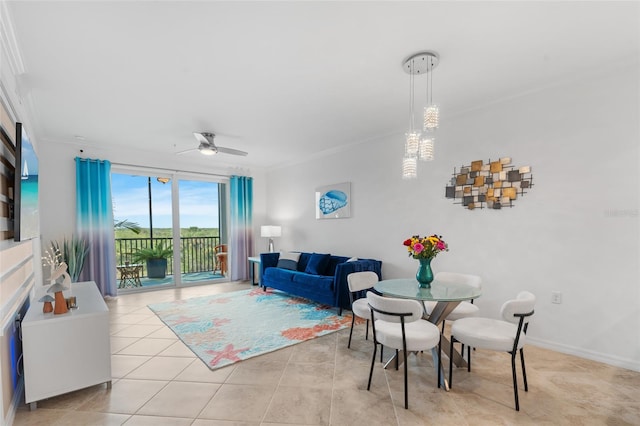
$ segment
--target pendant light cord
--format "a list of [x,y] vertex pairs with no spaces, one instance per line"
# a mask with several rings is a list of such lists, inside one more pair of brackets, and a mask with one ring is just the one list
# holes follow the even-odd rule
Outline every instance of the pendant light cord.
[[413,134],[414,128],[414,59],[411,59],[409,72],[410,76],[410,85],[409,83],[410,90],[410,94],[409,98],[410,104],[410,115],[409,132]]
[[428,86],[429,96],[429,105],[433,105],[432,97],[433,93],[433,87],[432,80],[433,72],[432,74],[433,66],[433,59],[431,56],[429,59],[428,73],[429,71],[429,82]]

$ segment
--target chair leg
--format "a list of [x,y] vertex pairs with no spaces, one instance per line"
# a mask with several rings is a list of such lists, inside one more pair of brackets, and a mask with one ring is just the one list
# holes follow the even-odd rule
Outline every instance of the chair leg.
[[405,405],[405,409],[408,409],[408,374],[407,357],[407,353],[406,349],[404,350],[403,350],[404,372],[404,387]]
[[383,360],[383,354],[384,346],[382,345],[380,345],[380,361],[382,364]]
[[441,334],[439,339],[438,346],[438,362],[437,387],[439,388],[441,387],[442,369],[442,364],[441,360],[442,352],[442,334]]
[[352,313],[352,319],[350,332],[348,344],[348,348],[350,348],[350,346],[352,338],[353,329],[355,321],[355,319],[356,315]]
[[369,323],[369,322],[368,318],[366,321],[366,329],[365,340],[368,340]]
[[[397,371],[399,368],[399,352],[396,348],[395,366]],[[405,356],[406,358],[406,354],[405,352]]]
[[519,402],[518,397],[517,380],[516,371],[515,360],[517,351],[513,351],[511,354],[512,373],[513,377],[514,394],[515,400],[515,407],[516,411],[519,411]]
[[373,370],[374,368],[374,364],[376,356],[377,345],[374,341],[374,349],[372,359],[369,376],[367,390],[370,390],[371,383],[372,379]]
[[524,390],[528,392],[528,386],[526,374],[525,362],[524,357],[523,348],[520,349],[520,354],[522,370],[524,382]]
[[453,372],[452,366],[452,362],[453,356],[452,356],[454,349],[454,343],[455,339],[452,335],[450,338],[450,348],[449,355],[450,353],[449,360],[449,387],[451,390],[452,386],[452,370]]

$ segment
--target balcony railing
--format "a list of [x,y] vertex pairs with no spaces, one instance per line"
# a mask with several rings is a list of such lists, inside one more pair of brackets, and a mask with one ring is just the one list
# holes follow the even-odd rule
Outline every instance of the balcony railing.
[[[181,268],[180,273],[183,274],[214,271],[216,265],[215,254],[215,247],[220,244],[220,237],[180,237]],[[151,238],[115,238],[116,256],[116,263],[119,265],[130,263],[132,254],[141,249],[153,247]],[[153,238],[153,246],[162,242],[166,248],[172,245],[172,238]],[[167,274],[173,274],[173,262],[169,257],[167,268]],[[146,264],[142,263],[143,268],[142,277],[147,277]]]

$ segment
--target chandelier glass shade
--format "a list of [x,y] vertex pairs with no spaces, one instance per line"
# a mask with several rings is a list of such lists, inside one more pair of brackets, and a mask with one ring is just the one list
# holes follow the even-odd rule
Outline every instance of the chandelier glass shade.
[[414,156],[405,156],[403,160],[402,167],[402,179],[413,179],[417,178],[417,158]]
[[418,154],[420,142],[420,133],[414,131],[406,133],[405,154],[411,156],[415,156]]
[[437,105],[432,105],[430,104],[424,108],[424,115],[423,128],[427,131],[431,131],[437,129],[439,124],[439,109]]
[[428,137],[421,140],[419,146],[419,156],[420,160],[425,161],[432,161],[434,158],[434,137]]

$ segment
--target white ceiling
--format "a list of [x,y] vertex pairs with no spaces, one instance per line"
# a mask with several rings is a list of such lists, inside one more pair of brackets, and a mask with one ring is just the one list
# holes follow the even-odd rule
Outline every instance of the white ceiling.
[[639,2],[318,2],[106,1],[42,2],[8,1],[8,8],[25,70],[19,80],[21,92],[28,97],[33,138],[39,143],[56,142],[121,149],[138,149],[172,157],[176,151],[197,147],[192,131],[217,132],[216,144],[249,152],[248,157],[186,155],[194,163],[232,164],[241,167],[272,167],[384,135],[403,133],[408,125],[408,77],[400,66],[406,57],[421,50],[433,50],[440,54],[440,64],[433,74],[434,100],[441,106],[442,126],[449,116],[588,73],[637,60],[639,52]]

